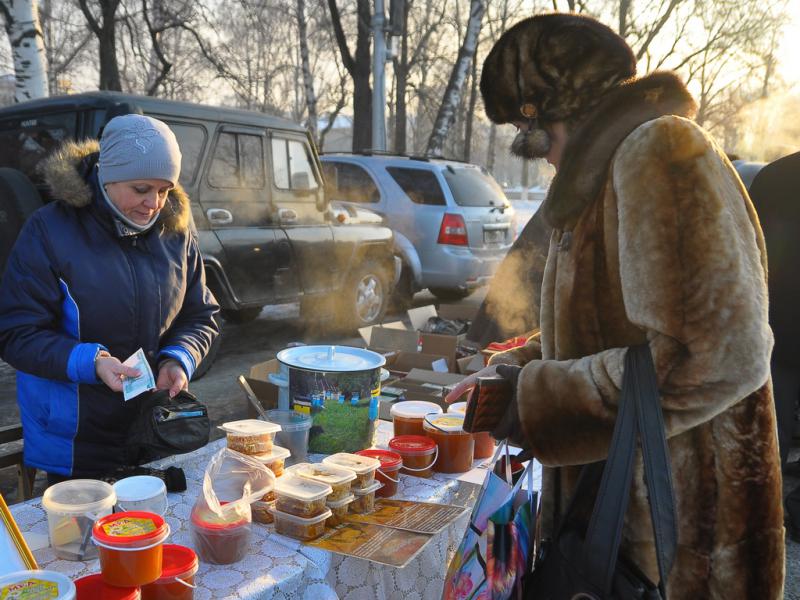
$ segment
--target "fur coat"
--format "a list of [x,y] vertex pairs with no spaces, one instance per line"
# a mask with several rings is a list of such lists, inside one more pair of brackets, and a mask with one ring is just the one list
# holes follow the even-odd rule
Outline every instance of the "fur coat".
[[[560,168],[542,209],[553,228],[541,291],[540,331],[523,348],[496,356],[493,361],[522,365],[517,393],[520,422],[534,454],[544,465],[541,535],[548,536],[571,495],[582,464],[605,459],[614,426],[626,347],[648,341],[655,360],[671,458],[679,533],[676,560],[667,584],[671,599],[738,598],[781,599],[784,573],[784,538],[780,471],[769,369],[773,340],[767,318],[766,255],[760,227],[750,200],[732,166],[709,136],[689,118],[694,104],[680,81],[669,73],[659,73],[619,86],[570,136]],[[636,459],[631,499],[626,518],[621,551],[655,581],[659,580],[641,456]]]

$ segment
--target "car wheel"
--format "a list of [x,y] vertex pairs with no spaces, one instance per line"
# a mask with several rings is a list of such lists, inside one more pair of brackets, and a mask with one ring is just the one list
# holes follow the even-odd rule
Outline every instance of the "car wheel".
[[386,274],[377,264],[372,261],[368,261],[356,267],[348,280],[348,284],[342,292],[341,308],[340,313],[346,326],[357,328],[369,326],[381,322],[385,314],[389,299],[389,287]]
[[225,309],[221,310],[222,317],[228,322],[235,324],[241,324],[248,323],[256,319],[260,314],[263,307],[247,307],[249,308],[237,309]]
[[38,192],[26,175],[16,169],[6,168],[0,168],[0,275],[2,275],[7,260],[16,239],[26,219],[36,210],[42,206],[42,202]]
[[472,289],[450,288],[439,288],[433,287],[428,289],[435,297],[441,301],[457,301],[466,298],[472,294],[474,290]]
[[220,332],[214,339],[205,358],[201,362],[193,373],[191,380],[196,381],[206,375],[213,365],[222,342],[222,335]]

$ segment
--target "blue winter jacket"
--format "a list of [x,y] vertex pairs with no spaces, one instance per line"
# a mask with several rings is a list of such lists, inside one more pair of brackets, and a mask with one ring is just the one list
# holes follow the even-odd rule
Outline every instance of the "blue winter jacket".
[[105,349],[122,361],[142,347],[157,378],[157,364],[167,356],[178,360],[190,377],[219,331],[212,317],[219,309],[205,282],[201,256],[189,226],[189,200],[180,189],[173,190],[155,226],[143,234],[124,236],[101,196],[96,177],[96,143],[67,144],[45,163],[46,180],[58,199],[35,212],[25,224],[10,255],[0,289],[0,357],[17,369],[17,394],[23,428],[25,464],[52,473],[69,476],[96,476],[128,463],[125,441],[127,430],[139,408],[135,398],[128,402],[96,378],[94,360],[99,348]]

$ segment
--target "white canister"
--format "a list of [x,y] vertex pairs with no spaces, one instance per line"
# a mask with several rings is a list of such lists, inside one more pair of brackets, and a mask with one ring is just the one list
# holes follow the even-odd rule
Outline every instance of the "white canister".
[[11,600],[21,600],[27,598],[46,598],[56,600],[76,600],[76,588],[73,582],[66,576],[58,572],[42,570],[28,570],[13,573],[0,577],[0,598]]
[[164,481],[154,476],[133,476],[117,481],[113,486],[117,497],[116,512],[131,511],[141,511],[155,513],[164,517],[168,507],[167,491]]

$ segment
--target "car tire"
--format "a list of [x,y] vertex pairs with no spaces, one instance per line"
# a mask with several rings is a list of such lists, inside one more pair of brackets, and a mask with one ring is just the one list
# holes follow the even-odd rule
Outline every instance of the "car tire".
[[377,263],[369,260],[355,267],[341,292],[337,319],[348,329],[356,329],[377,324],[383,320],[387,309],[390,297],[390,287],[386,273]]
[[4,271],[6,262],[21,229],[24,223],[30,215],[42,206],[42,200],[37,190],[25,174],[15,169],[7,168],[0,168],[0,276]]
[[247,307],[249,308],[237,309],[225,309],[221,310],[221,315],[227,322],[235,324],[242,324],[251,322],[259,316],[263,307]]
[[428,289],[438,300],[446,302],[462,300],[471,295],[475,291],[472,289],[450,288],[441,288],[433,287]]
[[206,375],[211,368],[216,358],[222,342],[222,333],[220,332],[214,339],[205,358],[201,362],[193,373],[191,380],[196,381]]

